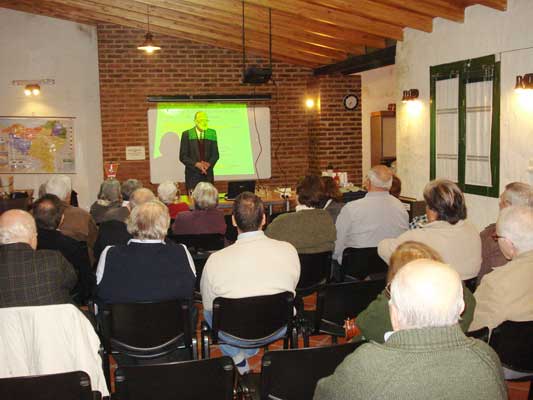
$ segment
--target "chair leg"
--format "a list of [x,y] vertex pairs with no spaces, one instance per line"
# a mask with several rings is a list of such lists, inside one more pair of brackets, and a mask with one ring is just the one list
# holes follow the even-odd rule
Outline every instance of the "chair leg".
[[332,344],[337,344],[338,342],[338,340],[336,336],[332,336]]
[[298,348],[298,332],[296,328],[294,326],[291,331],[291,348],[296,349]]
[[303,326],[305,327],[302,327],[302,334],[304,347],[307,348],[310,346],[309,341],[310,343],[309,336],[310,338],[310,333],[307,327]]
[[103,368],[103,370],[106,381],[107,386],[109,391],[111,392],[111,375],[110,364],[109,355],[107,352],[103,351],[101,353]]
[[192,360],[198,360],[198,345],[197,338],[195,337],[193,338],[192,339]]

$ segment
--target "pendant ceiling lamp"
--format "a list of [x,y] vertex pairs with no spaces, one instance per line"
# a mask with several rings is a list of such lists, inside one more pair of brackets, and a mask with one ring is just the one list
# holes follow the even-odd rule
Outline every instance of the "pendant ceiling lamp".
[[147,54],[151,54],[155,51],[159,50],[162,48],[155,44],[153,40],[153,36],[150,32],[150,20],[149,7],[147,4],[147,32],[145,36],[145,39],[142,45],[137,47],[137,49],[145,51]]

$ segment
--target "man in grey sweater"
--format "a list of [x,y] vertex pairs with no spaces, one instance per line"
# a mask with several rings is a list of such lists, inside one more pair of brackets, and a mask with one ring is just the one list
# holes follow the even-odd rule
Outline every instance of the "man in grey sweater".
[[383,345],[372,342],[363,345],[345,359],[332,376],[320,380],[315,391],[314,400],[331,399],[467,399],[471,400],[494,399],[507,399],[507,395],[501,365],[495,352],[486,343],[464,336],[457,323],[464,306],[461,281],[458,273],[445,264],[428,260],[416,260],[403,267],[394,278],[391,287],[390,313],[393,331],[385,335],[386,340]]

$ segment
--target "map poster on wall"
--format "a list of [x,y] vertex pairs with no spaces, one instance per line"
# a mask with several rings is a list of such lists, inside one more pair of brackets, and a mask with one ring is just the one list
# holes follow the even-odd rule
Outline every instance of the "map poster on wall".
[[75,162],[73,118],[33,117],[0,117],[0,173],[75,173]]

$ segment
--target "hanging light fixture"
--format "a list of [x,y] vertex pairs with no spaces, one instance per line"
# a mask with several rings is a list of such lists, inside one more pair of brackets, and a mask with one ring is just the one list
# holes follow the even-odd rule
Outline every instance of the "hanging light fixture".
[[148,54],[152,54],[153,52],[162,49],[154,43],[153,39],[153,35],[150,32],[150,20],[149,7],[147,4],[147,32],[145,36],[145,39],[142,45],[137,47],[139,50],[143,50],[144,51]]

